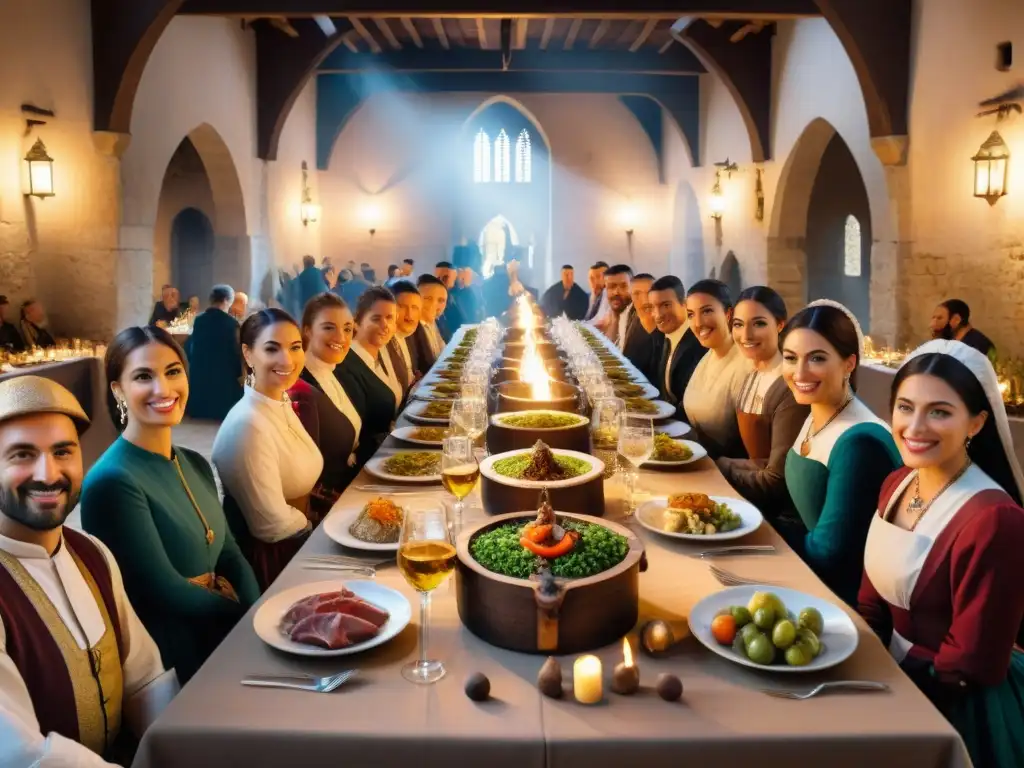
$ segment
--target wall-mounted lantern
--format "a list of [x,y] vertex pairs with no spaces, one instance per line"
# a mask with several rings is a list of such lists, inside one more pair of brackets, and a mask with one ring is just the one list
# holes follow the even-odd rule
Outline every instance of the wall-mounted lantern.
[[716,171],[715,180],[712,190],[709,204],[711,211],[711,218],[717,221],[721,221],[725,210],[725,198],[721,183],[721,171]]
[[302,200],[300,208],[300,213],[303,225],[307,227],[310,222],[314,223],[319,220],[320,212],[320,206],[314,203],[308,183],[308,167],[306,161],[303,161],[301,165],[302,173]]
[[627,243],[627,250],[629,258],[629,262],[632,266],[634,256],[633,247],[633,238],[635,231],[638,215],[637,209],[631,204],[627,204],[621,210],[619,216],[620,223],[625,231]]
[[974,178],[974,196],[988,200],[989,205],[995,205],[998,200],[1006,194],[1006,180],[1009,156],[1009,150],[998,131],[993,131],[986,141],[982,144],[975,156],[971,158],[975,165]]
[[24,193],[28,196],[33,196],[43,199],[55,195],[53,179],[53,158],[49,156],[42,139],[38,138],[24,158],[27,165],[27,188]]

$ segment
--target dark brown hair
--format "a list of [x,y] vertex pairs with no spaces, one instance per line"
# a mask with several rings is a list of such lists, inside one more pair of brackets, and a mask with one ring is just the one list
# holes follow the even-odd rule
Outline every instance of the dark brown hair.
[[851,390],[857,392],[857,374],[860,361],[860,342],[856,327],[846,313],[835,307],[827,305],[815,305],[806,307],[795,314],[787,323],[780,335],[779,343],[781,348],[790,332],[799,329],[806,329],[816,332],[824,338],[844,360],[851,356],[855,356],[855,367],[849,378]]
[[[282,323],[292,324],[301,333],[301,329],[292,316],[282,309],[276,308],[266,308],[249,316],[242,324],[239,335],[241,345],[253,348],[259,336],[263,330],[271,326]],[[243,356],[243,366],[247,374],[252,370],[245,361]]]
[[305,305],[302,316],[300,329],[311,328],[320,312],[329,309],[348,309],[346,302],[336,294],[328,292],[323,292],[311,298]]
[[394,295],[388,288],[381,286],[372,286],[363,293],[358,300],[354,317],[356,324],[360,323],[363,318],[376,302],[383,301],[395,304],[397,303]]
[[113,423],[119,431],[123,430],[117,408],[117,401],[109,385],[121,379],[128,356],[137,349],[152,343],[161,344],[171,349],[181,362],[187,377],[188,373],[188,360],[182,348],[168,331],[157,326],[132,326],[120,331],[108,347],[104,359],[104,371],[108,383],[107,402],[107,410]]

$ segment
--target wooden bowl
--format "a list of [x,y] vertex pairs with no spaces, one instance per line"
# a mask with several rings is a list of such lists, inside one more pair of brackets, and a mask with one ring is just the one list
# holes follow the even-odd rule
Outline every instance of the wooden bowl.
[[[590,433],[589,429],[590,423],[588,418],[574,414],[579,419],[578,423],[570,426],[553,428],[524,427],[508,425],[503,422],[503,418],[509,413],[492,415],[486,437],[488,450],[493,453],[501,453],[532,448],[538,440],[543,440],[549,447],[563,449],[588,454],[591,448]],[[566,412],[541,409],[533,409],[517,413],[565,415]]]
[[516,380],[503,382],[495,387],[497,396],[497,412],[511,412],[540,409],[545,410],[557,410],[567,412],[577,412],[582,394],[578,388],[568,383],[557,381],[550,381],[552,396],[550,400],[542,401],[533,399],[531,384]]
[[566,455],[588,462],[592,469],[583,475],[559,481],[533,481],[506,477],[494,471],[492,464],[496,461],[524,451],[516,450],[491,455],[480,463],[482,504],[485,512],[491,515],[500,515],[524,509],[537,509],[542,489],[547,488],[550,494],[550,502],[554,508],[589,517],[602,517],[605,512],[605,502],[603,476],[605,465],[600,459],[583,452],[554,448],[553,453],[557,455]]
[[639,575],[647,566],[642,541],[632,532],[619,524],[603,521],[596,523],[584,516],[561,512],[556,515],[602,525],[627,538],[629,548],[623,561],[607,571],[582,579],[553,579],[555,590],[549,594],[541,590],[542,582],[539,578],[518,579],[491,572],[474,560],[469,547],[475,537],[499,525],[518,520],[526,522],[536,517],[536,512],[516,512],[491,519],[465,529],[457,539],[456,581],[458,610],[461,621],[471,632],[492,645],[519,652],[553,654],[569,654],[592,650],[614,643],[633,629],[639,618]]

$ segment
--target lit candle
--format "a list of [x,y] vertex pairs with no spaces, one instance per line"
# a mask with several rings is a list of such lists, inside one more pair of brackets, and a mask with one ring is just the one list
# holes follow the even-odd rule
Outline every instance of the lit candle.
[[640,676],[638,667],[635,665],[631,648],[628,638],[623,638],[623,661],[614,667],[612,679],[612,690],[616,693],[622,695],[631,695],[639,689]]
[[573,686],[574,694],[577,701],[583,704],[596,704],[602,700],[602,666],[601,661],[598,657],[591,655],[585,655],[577,658],[574,663]]

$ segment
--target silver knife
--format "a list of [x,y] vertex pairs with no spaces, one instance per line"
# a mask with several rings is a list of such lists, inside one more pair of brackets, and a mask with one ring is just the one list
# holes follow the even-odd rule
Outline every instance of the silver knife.
[[768,554],[776,552],[776,548],[771,545],[737,545],[708,550],[697,553],[692,556],[702,558],[743,554]]

